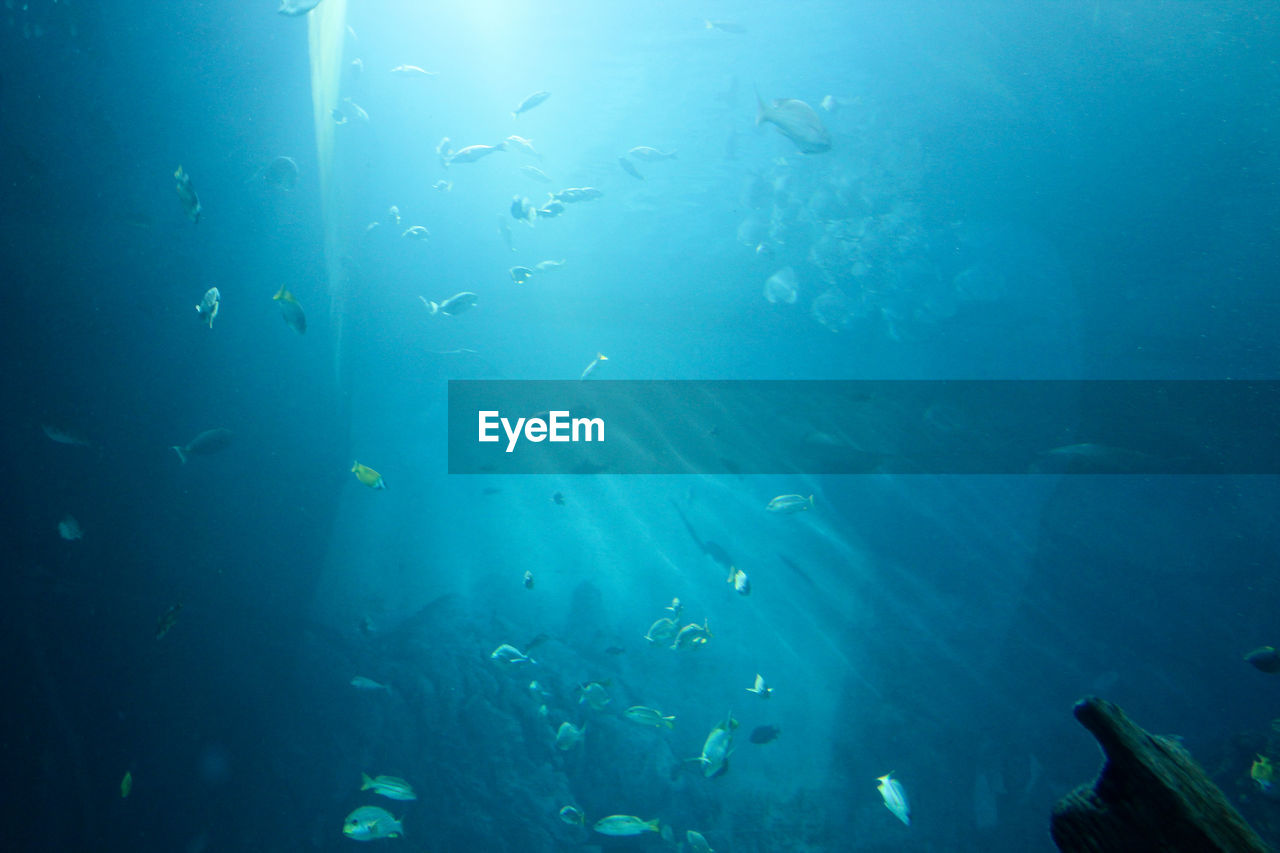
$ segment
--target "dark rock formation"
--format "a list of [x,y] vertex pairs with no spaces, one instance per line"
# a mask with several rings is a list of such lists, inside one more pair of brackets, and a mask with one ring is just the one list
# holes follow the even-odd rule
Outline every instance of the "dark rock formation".
[[1262,851],[1269,850],[1180,744],[1169,738],[1151,735],[1128,719],[1119,707],[1091,696],[1077,703],[1073,712],[1078,721],[1096,737],[1107,759],[1094,786],[1079,788],[1056,803],[1051,821],[1051,836],[1063,853],[1123,851],[1127,853],[1195,853]]

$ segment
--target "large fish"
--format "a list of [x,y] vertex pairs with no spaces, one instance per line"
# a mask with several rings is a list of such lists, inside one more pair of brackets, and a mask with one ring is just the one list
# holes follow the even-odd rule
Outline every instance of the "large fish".
[[818,115],[806,102],[796,99],[776,99],[768,106],[757,92],[757,105],[756,126],[767,122],[775,125],[781,133],[792,141],[802,153],[810,154],[828,152],[831,148],[831,137]]
[[230,445],[234,434],[229,430],[222,428],[215,428],[200,433],[184,446],[171,446],[184,465],[187,461],[188,457],[192,455],[208,455],[221,451]]

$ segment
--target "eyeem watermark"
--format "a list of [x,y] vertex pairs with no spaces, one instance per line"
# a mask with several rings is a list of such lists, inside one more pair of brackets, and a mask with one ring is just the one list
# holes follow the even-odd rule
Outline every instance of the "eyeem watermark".
[[604,442],[604,422],[602,418],[572,418],[570,411],[548,411],[545,417],[517,418],[514,424],[496,410],[480,410],[478,414],[478,441],[484,443],[499,442],[502,438],[497,433],[500,427],[507,437],[505,452],[511,453],[521,437],[531,442],[537,443],[546,440],[553,442]]

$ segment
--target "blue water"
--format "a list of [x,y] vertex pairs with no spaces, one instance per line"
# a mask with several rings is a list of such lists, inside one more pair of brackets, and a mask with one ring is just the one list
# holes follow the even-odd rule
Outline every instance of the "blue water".
[[[605,814],[631,814],[703,833],[716,851],[1048,850],[1052,803],[1096,774],[1099,753],[1069,714],[1078,697],[1101,694],[1152,731],[1178,735],[1255,828],[1277,843],[1280,823],[1247,774],[1255,753],[1270,753],[1280,682],[1242,662],[1244,652],[1276,640],[1277,483],[1269,477],[449,477],[445,463],[446,379],[575,379],[599,351],[607,379],[1103,378],[1274,379],[1277,353],[1277,23],[1271,8],[1247,3],[590,3],[586,2],[350,3],[342,91],[370,115],[336,128],[341,282],[328,280],[304,19],[275,15],[274,3],[74,3],[33,0],[0,9],[0,208],[3,212],[4,515],[6,846],[27,850],[333,850],[351,848],[342,819],[361,804],[403,815],[405,838],[374,843],[413,850],[672,850],[658,834],[616,839],[589,830]],[[755,127],[755,91],[810,103],[833,136],[832,151],[804,156],[772,126]],[[705,647],[674,653],[642,639],[673,597],[713,634]],[[594,185],[604,194],[530,228],[509,217],[511,197]],[[691,759],[728,712],[740,722],[727,773],[708,779]],[[492,144],[513,133],[531,139],[543,159],[512,150],[443,168],[434,145]],[[215,426],[235,432],[231,448],[181,464],[169,448]],[[361,771],[405,777],[420,797],[403,804],[358,791]],[[892,770],[912,804],[909,828],[882,806],[874,780]],[[205,208],[198,225],[183,216],[170,176],[182,164]],[[487,659],[496,646],[534,641],[534,664],[506,673]],[[307,310],[308,333],[289,330],[270,297],[285,284]],[[420,300],[476,291],[477,307],[455,317],[429,317]],[[288,193],[255,176],[281,154],[298,162],[298,188]],[[789,265],[799,281],[794,305],[766,302],[765,279]],[[814,493],[814,511],[787,517],[763,512],[771,496]],[[673,731],[643,728],[620,716],[632,704],[676,715]],[[617,157],[641,144],[679,154],[626,174]],[[613,700],[600,712],[577,702],[577,684],[605,680]],[[584,743],[566,752],[552,744],[560,722],[587,723]],[[353,458],[379,469],[389,488],[369,491],[348,472]],[[214,285],[224,300],[212,330],[191,309]],[[565,266],[514,285],[507,268],[564,258]],[[718,557],[751,574],[751,596],[735,595]],[[744,692],[758,671],[775,687],[767,701]],[[51,442],[43,426],[76,432],[89,446]],[[158,641],[155,620],[179,602],[178,622]],[[552,97],[516,119],[509,113],[538,89]],[[585,830],[557,818],[570,803],[587,813]],[[401,63],[439,72],[428,79],[390,75]],[[57,536],[67,514],[84,528],[78,542]],[[348,685],[357,674],[390,686],[370,693]],[[747,736],[767,724],[782,734],[761,746]],[[423,243],[399,235],[419,223],[432,233]],[[521,166],[538,165],[554,183],[535,183]],[[542,716],[530,679],[549,691]]]

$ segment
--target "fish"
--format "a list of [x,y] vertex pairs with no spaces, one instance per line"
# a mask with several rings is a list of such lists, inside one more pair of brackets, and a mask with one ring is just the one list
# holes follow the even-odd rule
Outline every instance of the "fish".
[[574,726],[566,720],[558,727],[555,737],[555,744],[556,748],[562,751],[567,751],[575,747],[582,740],[585,730],[585,726],[580,728]]
[[506,142],[500,142],[495,145],[473,145],[462,148],[448,156],[446,166],[455,162],[462,163],[474,162],[493,153],[506,150]]
[[593,826],[594,831],[603,834],[613,836],[631,836],[640,835],[648,831],[660,832],[660,824],[658,819],[646,821],[634,816],[626,815],[612,815],[599,819]]
[[180,165],[174,173],[174,177],[177,182],[175,186],[182,208],[187,217],[194,223],[199,223],[202,212],[202,206],[199,200],[190,177]]
[[130,771],[126,771],[121,780],[120,787],[120,794],[122,799],[128,798],[131,792],[133,785],[133,778]]
[[453,184],[449,181],[441,179],[435,182],[432,186],[432,188],[438,191],[447,192],[451,191]]
[[1266,673],[1275,673],[1280,672],[1280,653],[1274,647],[1264,646],[1253,650],[1245,655],[1244,660],[1259,670]]
[[462,313],[474,306],[478,299],[478,295],[472,292],[464,291],[456,294],[438,303],[426,300],[423,296],[418,297],[428,309],[431,315],[440,314],[451,316]]
[[51,425],[46,424],[42,426],[42,432],[52,441],[56,443],[65,445],[86,447],[93,446],[92,442],[73,432]]
[[909,806],[903,786],[896,780],[892,778],[892,772],[877,778],[878,784],[877,788],[881,795],[885,805],[904,825],[910,826]]
[[796,99],[776,99],[767,106],[757,90],[757,112],[755,124],[770,123],[795,144],[801,153],[810,154],[822,153],[832,150],[831,137],[818,115],[806,102]]
[[178,454],[181,462],[185,464],[191,455],[209,455],[222,451],[230,445],[234,436],[232,432],[224,428],[214,428],[200,433],[192,439],[184,446],[174,446],[170,447]]
[[693,623],[687,624],[677,632],[670,648],[675,650],[707,644],[709,638],[713,636],[709,630],[708,622],[704,618],[704,623],[700,625]]
[[198,315],[204,319],[209,329],[211,329],[219,311],[220,303],[220,292],[217,287],[211,287],[205,293],[202,298],[200,303],[195,306]]
[[[794,270],[789,266],[781,269],[772,274],[766,281],[763,292],[767,302],[774,303],[793,304],[797,301],[798,293],[798,286]],[[765,244],[761,243],[756,247],[759,254],[759,248]]]
[[778,495],[770,500],[766,507],[766,511],[785,514],[790,514],[810,510],[814,505],[813,495],[806,497],[796,494]]
[[724,721],[717,724],[706,737],[701,754],[693,760],[703,764],[704,777],[709,778],[719,775],[727,770],[727,761],[733,750],[732,744],[733,732],[739,724],[730,713]]
[[340,108],[335,107],[330,109],[330,115],[335,124],[340,125],[344,125],[349,122],[347,118]]
[[362,780],[361,791],[371,790],[375,793],[391,799],[402,801],[409,801],[416,800],[417,796],[411,785],[402,778],[386,775],[371,777],[367,773],[362,773]]
[[538,106],[544,102],[550,97],[550,93],[546,91],[538,91],[526,97],[512,113],[513,119],[526,112]]
[[775,725],[765,725],[754,728],[749,737],[750,742],[754,744],[766,744],[776,739],[780,733],[780,728]]
[[581,810],[571,805],[566,805],[561,808],[558,813],[561,820],[565,823],[571,825],[585,826],[585,815]]
[[751,590],[751,584],[749,578],[745,572],[730,565],[727,582],[733,585],[736,591],[741,595],[745,596],[750,594]]
[[305,15],[319,4],[322,0],[282,0],[280,7],[278,9],[278,14],[294,17]]
[[531,203],[528,197],[514,196],[509,209],[512,217],[518,221],[523,222],[531,227],[534,225],[537,214],[537,207]]
[[747,692],[751,692],[763,699],[769,699],[774,689],[766,685],[763,675],[756,674],[753,686],[746,688]]
[[580,376],[580,380],[585,380],[597,367],[601,363],[608,360],[608,357],[598,352],[597,355],[585,368]]
[[543,155],[536,151],[531,140],[525,138],[517,135],[509,135],[504,141],[528,154],[541,160]]
[[721,20],[708,20],[704,21],[706,30],[715,30],[730,34],[739,35],[747,33],[747,29],[741,25],[733,22]]
[[558,268],[562,266],[567,262],[564,258],[559,260],[544,260],[534,265],[534,269],[538,271],[545,271]]
[[666,644],[673,640],[679,631],[679,627],[675,619],[669,618],[660,618],[651,625],[644,637],[648,642]]
[[434,149],[442,166],[447,168],[449,159],[453,153],[450,137],[443,137]]
[[349,62],[349,66],[353,77],[359,77],[363,71],[364,67],[362,59],[358,57]]
[[514,283],[519,284],[526,283],[533,273],[533,270],[527,267],[521,266],[514,266],[509,269],[509,273]]
[[389,686],[363,676],[355,676],[349,681],[350,686],[360,690],[373,691],[380,690],[391,691]]
[[157,624],[154,636],[157,641],[163,639],[176,623],[180,613],[183,608],[183,603],[180,601],[169,606],[161,615],[157,620]]
[[67,515],[63,520],[58,523],[57,528],[58,534],[63,540],[70,541],[76,541],[83,538],[83,532],[77,520],[72,515]]
[[418,66],[402,64],[390,69],[390,73],[405,77],[431,77],[438,76],[439,72],[433,71],[428,71]]
[[538,210],[538,215],[543,218],[555,218],[565,211],[565,206],[562,202],[552,199],[546,205]]
[[398,206],[393,205],[388,208],[388,217],[393,225],[398,227],[401,223],[401,215]]
[[661,711],[647,706],[636,705],[628,708],[622,715],[627,719],[640,724],[669,729],[674,729],[674,716],[664,716]]
[[1259,787],[1263,792],[1268,792],[1272,789],[1274,781],[1274,768],[1267,756],[1259,754],[1250,767],[1250,777]]
[[686,841],[692,853],[714,853],[714,851],[710,846],[705,837],[695,830],[686,830]]
[[555,492],[552,496],[552,502],[559,506],[564,506],[566,501],[564,495],[560,492]]
[[362,484],[376,490],[385,490],[386,486],[381,474],[375,470],[354,460],[351,472],[355,474],[358,481]]
[[612,701],[606,690],[608,682],[602,683],[593,681],[578,685],[579,704],[585,702],[595,710],[601,710]]
[[645,179],[644,175],[640,173],[634,164],[625,156],[620,156],[618,159],[619,164],[623,171],[636,179],[644,181]]
[[527,164],[520,167],[520,171],[529,177],[542,183],[550,184],[553,180],[540,169],[532,165]]
[[299,334],[305,334],[307,326],[305,314],[303,309],[298,301],[288,289],[282,284],[277,293],[273,296],[273,300],[279,304],[284,322],[292,329]]
[[495,649],[490,655],[490,659],[501,666],[510,667],[523,663],[535,663],[535,661],[520,651],[512,645],[504,643]]
[[628,151],[628,155],[637,159],[648,162],[656,162],[669,159],[677,159],[677,154],[675,151],[665,152],[655,148],[647,146],[636,146]]
[[566,203],[573,203],[598,199],[603,196],[603,192],[597,188],[591,187],[576,187],[572,188],[567,188],[559,192],[550,194],[552,199]]
[[534,577],[531,571],[526,570],[523,577],[523,584],[526,589],[534,589]]
[[350,98],[344,98],[343,102],[346,107],[343,114],[351,113],[354,117],[367,124],[370,120],[368,113]]
[[278,156],[271,163],[259,170],[257,177],[263,182],[291,193],[296,187],[299,175],[299,171],[296,161],[287,156]]
[[430,236],[430,231],[424,226],[416,225],[408,228],[402,233],[402,237],[420,240],[427,240]]
[[349,813],[344,821],[343,833],[346,837],[359,841],[368,841],[387,838],[397,838],[404,835],[403,824],[383,808],[372,806],[362,806]]

